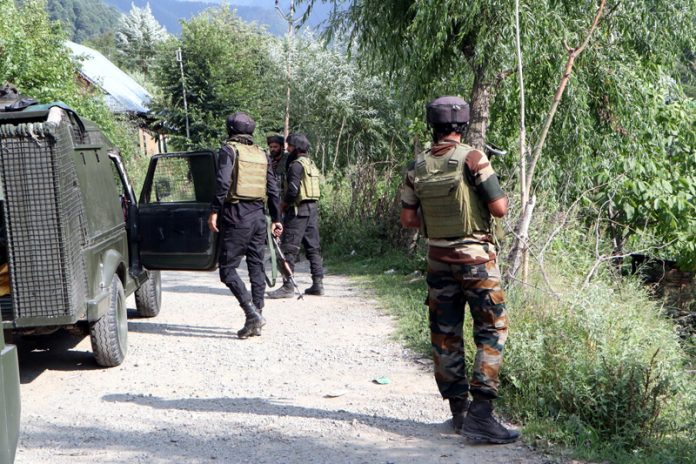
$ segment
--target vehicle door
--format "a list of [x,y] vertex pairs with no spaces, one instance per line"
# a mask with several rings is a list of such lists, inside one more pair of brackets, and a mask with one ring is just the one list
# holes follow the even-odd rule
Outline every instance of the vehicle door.
[[215,193],[217,155],[211,151],[199,151],[195,152],[160,154],[152,157],[140,197],[138,211],[138,219],[141,264],[146,268],[153,270],[213,270],[217,265],[218,241],[217,234],[210,231],[207,224],[210,211],[210,205]]

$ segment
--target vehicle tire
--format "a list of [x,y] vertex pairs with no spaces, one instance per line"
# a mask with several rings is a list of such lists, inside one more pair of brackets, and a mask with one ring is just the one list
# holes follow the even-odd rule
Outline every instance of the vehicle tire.
[[119,278],[115,275],[111,282],[107,313],[90,326],[90,335],[94,355],[98,364],[105,367],[114,367],[120,365],[126,356],[128,343],[128,328],[126,299],[123,287]]
[[148,279],[135,293],[135,298],[137,313],[139,317],[149,318],[157,316],[159,314],[161,306],[161,275],[160,271],[148,271],[149,275]]

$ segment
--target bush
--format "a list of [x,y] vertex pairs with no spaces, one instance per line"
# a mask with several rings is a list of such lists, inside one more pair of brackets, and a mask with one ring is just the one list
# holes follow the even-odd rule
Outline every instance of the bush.
[[337,172],[322,185],[322,198],[320,202],[322,246],[330,254],[341,256],[353,254],[364,257],[377,256],[396,249],[406,248],[409,234],[405,234],[399,224],[400,198],[396,192],[401,179],[394,167],[381,171],[377,170],[374,164],[358,163],[344,174]]
[[[660,306],[649,298],[647,291],[636,278],[621,276],[609,269],[599,273],[586,288],[582,283],[593,262],[593,240],[588,240],[582,226],[575,223],[556,240],[547,255],[546,268],[554,287],[563,291],[559,298],[552,296],[541,276],[532,272],[530,287],[513,287],[507,296],[512,329],[507,344],[502,372],[501,405],[509,415],[527,426],[526,437],[543,436],[546,440],[574,447],[575,454],[617,462],[693,462],[696,458],[694,431],[696,427],[696,380],[688,371],[689,358],[681,345],[673,322],[663,316]],[[373,288],[384,305],[399,321],[398,335],[407,346],[428,355],[430,351],[427,312],[423,302],[427,287],[422,276],[426,267],[423,252],[408,253],[387,238],[395,236],[388,230],[399,221],[395,213],[360,218],[353,207],[355,194],[375,198],[363,190],[339,188],[349,180],[334,180],[336,186],[325,189],[327,194],[322,201],[322,237],[332,271],[355,275],[365,285]],[[467,336],[467,362],[472,362],[475,346]],[[465,335],[471,333],[471,318],[467,317]]]
[[505,403],[519,420],[551,419],[572,433],[562,440],[572,444],[582,444],[584,440],[605,442],[626,449],[634,449],[679,431],[674,428],[675,411],[694,408],[686,387],[696,386],[684,371],[685,358],[672,323],[663,319],[657,306],[648,300],[646,293],[636,282],[629,280],[619,284],[602,281],[595,282],[587,290],[570,292],[557,301],[542,293],[533,293],[516,287],[510,294],[511,336],[506,347],[505,366],[502,373]]

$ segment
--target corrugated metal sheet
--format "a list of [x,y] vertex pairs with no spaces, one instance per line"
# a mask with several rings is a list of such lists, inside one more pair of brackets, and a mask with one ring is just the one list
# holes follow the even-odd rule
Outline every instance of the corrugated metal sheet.
[[81,73],[84,78],[104,92],[107,105],[115,112],[148,113],[151,96],[146,90],[127,74],[110,61],[99,52],[90,48],[67,40],[66,45],[70,48],[74,57],[80,60],[81,68]]

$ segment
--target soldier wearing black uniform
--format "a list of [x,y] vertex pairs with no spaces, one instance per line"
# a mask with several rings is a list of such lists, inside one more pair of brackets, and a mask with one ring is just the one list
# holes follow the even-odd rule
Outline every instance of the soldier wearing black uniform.
[[[301,246],[304,246],[307,259],[310,263],[313,285],[304,291],[306,295],[324,295],[323,278],[323,264],[321,254],[320,238],[318,224],[318,208],[320,172],[308,156],[310,145],[306,137],[300,133],[289,135],[287,141],[289,156],[287,163],[286,186],[283,199],[284,221],[284,232],[281,247],[290,266],[294,271],[294,264],[298,257]],[[282,298],[292,298],[294,293],[292,283],[288,280],[284,280],[283,286],[274,292],[269,293],[268,297],[273,299]]]
[[[216,183],[216,194],[212,204],[208,224],[211,231],[222,233],[219,263],[221,281],[228,286],[244,311],[246,318],[244,327],[236,333],[240,339],[259,334],[266,321],[261,314],[264,306],[265,279],[263,262],[267,231],[264,203],[266,199],[273,224],[273,232],[277,237],[282,234],[279,190],[273,171],[270,157],[254,143],[252,135],[255,128],[255,121],[244,113],[238,112],[227,116],[228,140],[224,143],[219,153],[219,166]],[[236,270],[245,256],[252,290],[250,295]]]
[[283,191],[285,178],[287,170],[287,161],[289,154],[284,149],[285,140],[283,136],[279,134],[272,134],[267,137],[267,143],[271,158],[273,169],[275,175],[281,192]]

